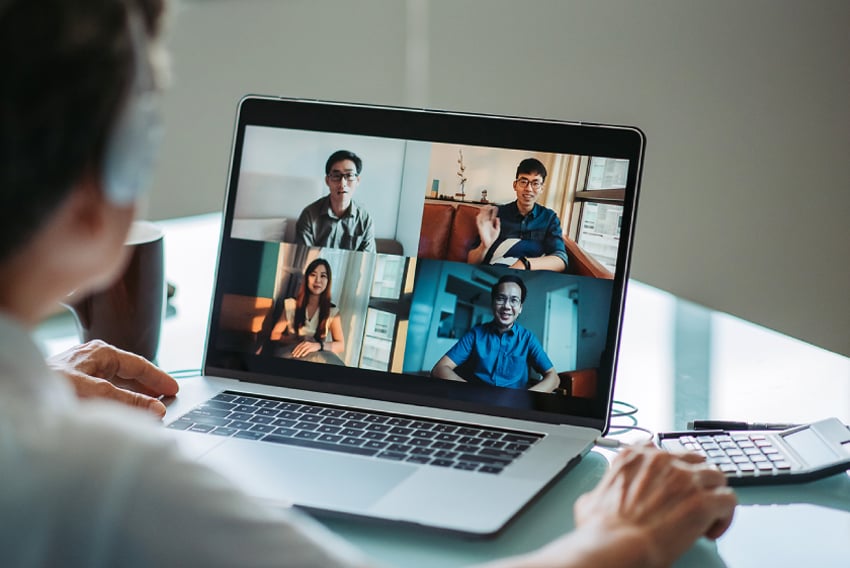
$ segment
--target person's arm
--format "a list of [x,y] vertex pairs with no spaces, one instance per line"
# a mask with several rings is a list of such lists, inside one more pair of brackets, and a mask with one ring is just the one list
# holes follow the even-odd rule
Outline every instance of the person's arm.
[[[566,268],[567,264],[560,256],[554,255],[546,255],[546,256],[527,258],[529,265],[529,270],[547,270],[559,272],[563,272]],[[512,268],[521,270],[525,269],[525,265],[521,260],[517,260],[509,267]]]
[[359,250],[365,252],[376,252],[376,245],[372,220],[366,213],[365,218],[363,235],[363,239],[360,244]]
[[576,527],[574,531],[531,553],[486,564],[487,568],[567,568],[613,566],[620,568],[669,566],[701,537],[716,539],[730,527],[736,504],[735,494],[727,487],[724,475],[696,454],[675,455],[647,445],[625,448],[615,459],[595,489],[579,498],[574,507]]
[[563,231],[557,214],[552,211],[552,217],[548,226],[544,246],[545,255],[536,259],[531,259],[533,271],[542,269],[562,272],[566,270],[568,266],[568,259],[564,242]]
[[345,340],[340,317],[338,313],[332,317],[329,327],[332,340],[324,342],[324,350],[339,354],[345,350]]
[[559,387],[560,379],[554,367],[552,367],[544,372],[543,379],[527,390],[550,393]]
[[471,264],[480,264],[483,260],[487,252],[500,235],[501,227],[500,220],[498,216],[498,208],[494,206],[481,207],[476,217],[476,225],[478,232],[480,241],[478,245],[469,251],[467,258],[467,262]]
[[446,355],[444,355],[434,366],[431,371],[431,376],[442,379],[447,380],[463,382],[467,381],[454,371],[457,366],[457,364]]
[[302,210],[296,223],[296,242],[309,246],[312,246],[314,242],[313,225],[313,221],[310,215],[308,206]]
[[160,417],[165,416],[166,408],[156,397],[165,396],[174,396],[179,390],[178,383],[169,375],[142,357],[115,347],[100,340],[94,340],[77,346],[51,357],[46,360],[49,367],[63,375],[70,381],[79,398],[106,398],[151,411]]

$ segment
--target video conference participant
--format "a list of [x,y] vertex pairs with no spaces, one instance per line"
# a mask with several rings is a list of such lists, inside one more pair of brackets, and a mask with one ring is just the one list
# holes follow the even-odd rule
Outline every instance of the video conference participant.
[[568,265],[568,259],[562,235],[561,225],[557,215],[554,211],[536,203],[544,184],[547,173],[545,166],[536,158],[528,158],[521,161],[517,169],[513,187],[518,199],[500,206],[486,206],[481,208],[476,218],[479,239],[475,247],[468,252],[467,261],[472,264],[503,264],[515,269],[565,271]]
[[[375,566],[370,560],[295,509],[263,507],[207,467],[186,457],[158,424],[124,404],[76,400],[67,371],[95,373],[103,380],[148,376],[154,367],[139,357],[106,349],[79,350],[60,365],[66,376],[51,371],[31,338],[32,329],[72,291],[87,292],[116,278],[126,257],[124,242],[135,212],[135,197],[104,181],[115,133],[124,131],[125,140],[145,139],[145,122],[127,132],[120,126],[127,111],[133,116],[133,78],[139,65],[147,65],[158,38],[163,10],[162,0],[3,0],[0,4],[0,61],[6,81],[0,83],[0,112],[5,118],[0,129],[0,398],[0,462],[3,472],[0,494],[0,542],[4,565],[15,566],[279,566]],[[717,539],[731,524],[736,499],[721,474],[695,454],[676,456],[648,447],[633,447],[621,451],[596,488],[575,503],[575,530],[525,555],[496,562],[500,567],[667,566],[702,535]],[[51,32],[38,42],[32,39],[47,30]],[[119,164],[130,156],[119,152]]]
[[328,158],[325,168],[325,181],[330,194],[315,201],[303,209],[296,223],[296,239],[299,243],[311,246],[336,248],[366,252],[376,252],[376,247],[372,221],[367,211],[355,203],[352,198],[359,185],[362,168],[362,159],[352,152],[347,150],[338,150]]
[[[271,331],[271,341],[293,346],[290,353],[293,358],[304,358],[314,353],[323,352],[339,354],[345,350],[345,341],[338,309],[331,301],[332,276],[330,264],[325,259],[317,258],[307,265],[297,297],[284,299],[283,312]],[[256,353],[260,354],[263,349],[262,345]]]
[[[432,376],[453,381],[467,381],[472,378],[495,386],[544,392],[552,392],[559,384],[559,378],[552,363],[534,334],[516,322],[526,297],[527,289],[522,279],[514,275],[504,275],[491,288],[491,307],[494,317],[490,322],[474,326],[438,361],[431,371]],[[542,374],[542,380],[529,385],[529,365]],[[456,372],[459,366],[464,366],[472,375],[466,379]]]

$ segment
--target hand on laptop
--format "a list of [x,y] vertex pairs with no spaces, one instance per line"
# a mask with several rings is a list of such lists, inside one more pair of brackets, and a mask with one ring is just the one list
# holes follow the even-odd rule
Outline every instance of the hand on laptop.
[[179,388],[177,382],[169,375],[142,357],[115,347],[102,341],[94,340],[77,346],[47,359],[48,366],[68,378],[80,398],[107,398],[150,411],[162,418],[167,408],[155,397],[175,395]]

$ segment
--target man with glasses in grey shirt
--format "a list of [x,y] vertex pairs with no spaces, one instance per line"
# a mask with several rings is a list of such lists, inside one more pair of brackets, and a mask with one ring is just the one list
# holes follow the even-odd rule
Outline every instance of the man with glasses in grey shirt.
[[352,198],[360,182],[360,174],[362,170],[362,159],[349,150],[338,150],[328,158],[325,168],[325,182],[329,190],[329,195],[322,197],[304,208],[296,223],[296,239],[298,243],[311,246],[337,248],[367,252],[376,252],[376,248],[372,221],[368,213],[354,202]]

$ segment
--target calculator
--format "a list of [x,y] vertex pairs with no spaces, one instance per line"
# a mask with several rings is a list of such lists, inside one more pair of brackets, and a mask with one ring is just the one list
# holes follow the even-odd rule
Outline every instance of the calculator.
[[850,429],[835,417],[779,431],[750,431],[700,430],[658,433],[657,446],[669,451],[680,451],[687,450],[699,453],[726,475],[729,486],[738,486],[805,482],[829,476],[850,469]]

